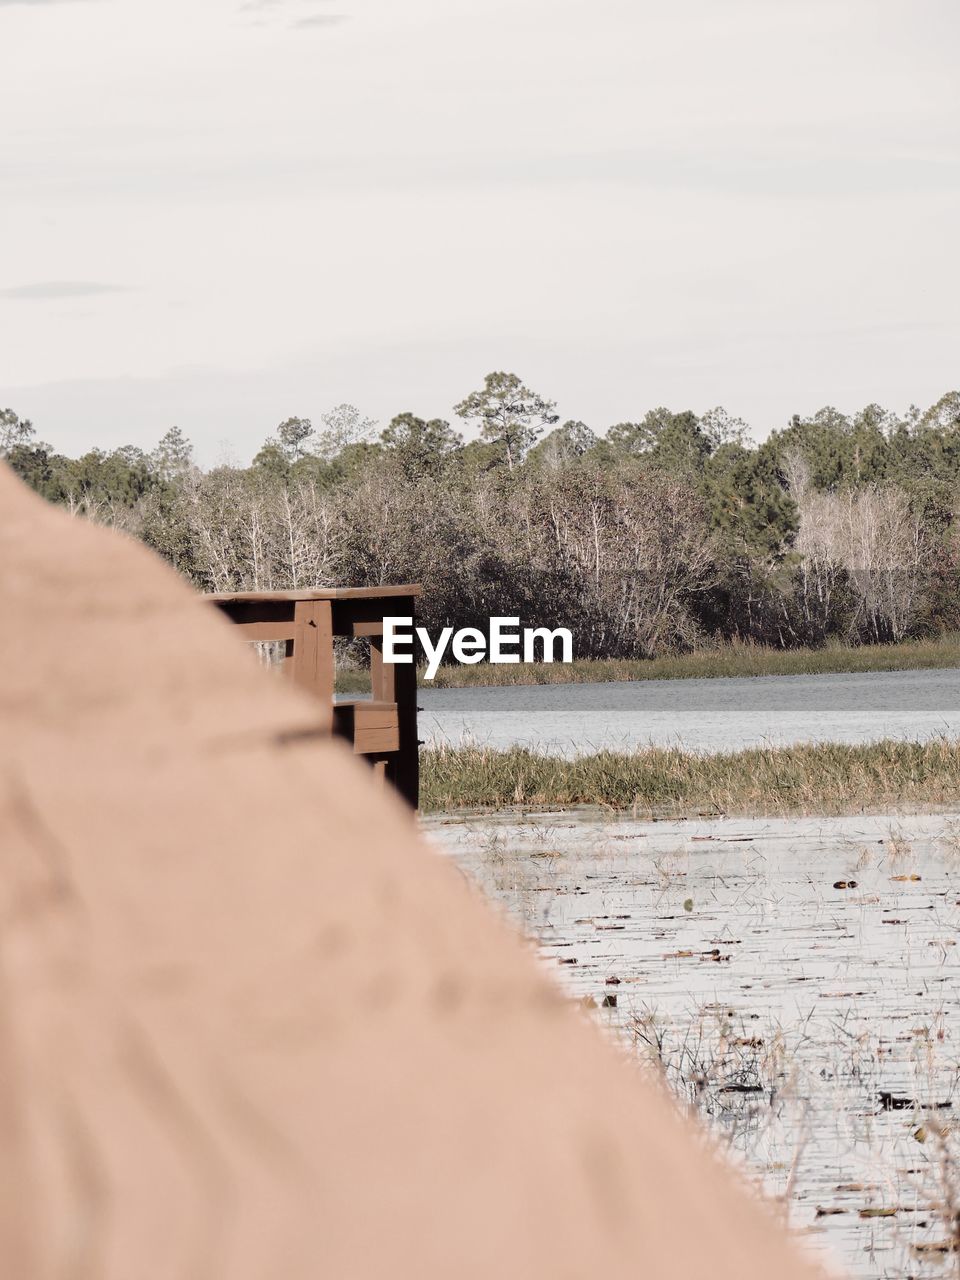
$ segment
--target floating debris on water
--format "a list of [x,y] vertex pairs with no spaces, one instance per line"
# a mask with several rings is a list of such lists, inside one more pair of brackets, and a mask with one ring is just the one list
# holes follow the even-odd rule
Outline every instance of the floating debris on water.
[[[612,1034],[625,1042],[706,1120],[731,1157],[773,1197],[789,1200],[794,1223],[829,1260],[852,1277],[952,1276],[956,1255],[945,1170],[960,1169],[960,1130],[952,1119],[960,1071],[960,903],[956,891],[960,814],[888,815],[730,822],[721,818],[649,823],[583,812],[561,832],[551,827],[550,859],[530,856],[542,846],[536,815],[427,823],[427,830],[537,943],[555,978]],[[496,832],[496,854],[484,852]]]

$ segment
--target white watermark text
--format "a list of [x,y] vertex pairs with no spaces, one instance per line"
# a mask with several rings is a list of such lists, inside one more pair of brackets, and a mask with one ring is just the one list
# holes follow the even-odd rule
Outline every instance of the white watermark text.
[[[569,628],[520,628],[520,619],[516,617],[491,617],[488,634],[477,628],[469,627],[455,631],[449,626],[442,629],[435,643],[425,628],[413,626],[413,617],[389,616],[383,619],[383,658],[386,663],[409,664],[414,661],[413,648],[414,639],[419,641],[427,661],[424,678],[430,682],[434,679],[448,649],[455,660],[465,664],[474,664],[485,660],[495,664],[518,663],[522,660],[528,663],[537,661],[569,663],[573,661],[573,639]],[[559,644],[560,658],[556,659],[556,649]]]

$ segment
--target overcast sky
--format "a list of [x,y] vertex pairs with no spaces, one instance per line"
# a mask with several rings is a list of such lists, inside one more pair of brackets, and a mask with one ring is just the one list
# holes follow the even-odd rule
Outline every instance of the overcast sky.
[[748,420],[756,436],[829,402],[849,411],[875,400],[895,409],[929,403],[960,384],[960,81],[958,0],[403,0],[0,0],[0,402],[33,419],[41,436],[67,452],[131,442],[148,447],[175,422],[196,442],[202,462],[227,453],[245,460],[283,417],[313,417],[346,400],[384,422],[398,410],[443,416],[494,367],[513,370],[570,416],[600,429],[657,405],[703,410],[718,403]]

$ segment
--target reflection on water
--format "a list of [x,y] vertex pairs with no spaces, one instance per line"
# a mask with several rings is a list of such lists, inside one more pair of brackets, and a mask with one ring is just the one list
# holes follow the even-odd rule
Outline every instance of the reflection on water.
[[870,742],[885,737],[920,739],[942,734],[960,738],[960,670],[933,670],[925,671],[556,685],[439,690],[423,689],[419,692],[421,737],[457,744],[465,735],[490,746],[537,745],[565,755],[588,751],[601,746],[630,748],[650,743],[710,751],[731,750],[765,743],[782,744],[804,741]]
[[960,814],[956,815],[642,823],[563,814],[538,818],[433,819],[426,830],[536,940],[543,965],[575,997],[589,1002],[597,1018],[670,1082],[770,1194],[788,1200],[794,1225],[851,1274],[867,1277],[953,1275],[950,1218],[960,1204],[960,1089],[960,995],[957,942],[960,925]]

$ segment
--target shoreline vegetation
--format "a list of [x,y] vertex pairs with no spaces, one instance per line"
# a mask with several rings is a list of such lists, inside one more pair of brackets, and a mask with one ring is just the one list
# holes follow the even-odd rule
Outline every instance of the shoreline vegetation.
[[568,759],[525,748],[495,750],[477,746],[429,747],[421,752],[421,812],[428,813],[506,809],[561,809],[592,806],[657,818],[727,814],[765,816],[789,814],[824,815],[905,807],[930,808],[956,805],[960,792],[960,743],[938,738],[923,742],[888,740],[866,745],[808,744],[713,754],[686,752],[678,748],[646,748],[633,752],[604,751]]
[[[712,649],[648,659],[585,659],[568,664],[542,663],[452,665],[440,667],[433,682],[423,682],[423,668],[418,668],[418,682],[423,688],[444,689],[489,686],[510,686],[703,678],[728,678],[960,668],[960,634],[954,633],[940,637],[899,643],[781,650],[751,643],[732,643]],[[337,669],[337,691],[346,694],[369,691],[369,672],[361,669]]]
[[[745,674],[736,641],[786,652],[830,653],[830,644],[877,647],[960,631],[960,390],[900,416],[872,403],[851,416],[829,406],[772,429],[761,444],[750,439],[746,424],[717,406],[704,412],[635,405],[629,418],[613,423],[562,419],[553,400],[531,389],[516,373],[492,370],[453,410],[463,428],[401,411],[384,426],[348,403],[333,406],[317,421],[293,416],[277,424],[251,462],[198,466],[190,440],[175,426],[150,450],[131,445],[67,457],[39,438],[35,426],[11,409],[0,409],[0,458],[41,495],[75,515],[113,526],[151,547],[202,592],[256,592],[416,583],[422,587],[417,621],[436,641],[446,629],[482,628],[486,618],[518,618],[520,628],[570,631],[578,658],[604,664],[563,673],[569,679],[647,678],[658,673],[645,658],[662,660],[661,675]],[[548,678],[542,668],[513,673],[504,666],[443,675],[439,685]],[[796,658],[762,659],[763,670],[796,671]],[[730,649],[735,665],[718,672],[712,654]]]

